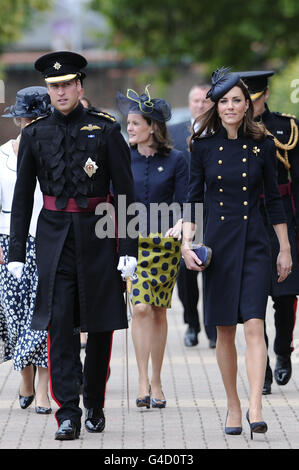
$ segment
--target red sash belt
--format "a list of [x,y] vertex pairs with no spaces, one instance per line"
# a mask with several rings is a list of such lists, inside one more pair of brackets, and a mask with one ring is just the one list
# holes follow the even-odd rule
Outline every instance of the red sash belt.
[[55,203],[57,197],[51,196],[43,195],[43,199],[44,203],[43,207],[48,210],[54,211],[73,212],[94,212],[97,205],[102,202],[109,202],[109,198],[98,197],[88,198],[88,208],[82,208],[78,206],[74,198],[69,198],[66,207],[63,209],[57,209]]
[[[279,183],[278,188],[281,196],[283,196],[287,195],[291,196],[292,192],[291,191],[291,183],[289,182],[290,183],[280,184]],[[264,198],[264,194],[260,194],[260,197]]]

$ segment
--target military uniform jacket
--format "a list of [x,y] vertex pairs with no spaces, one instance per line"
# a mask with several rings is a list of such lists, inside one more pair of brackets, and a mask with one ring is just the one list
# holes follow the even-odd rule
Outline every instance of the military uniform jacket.
[[[292,127],[298,127],[290,141],[296,145],[291,145],[291,149],[287,151],[288,161],[290,168],[288,170],[281,160],[277,157],[277,167],[278,173],[277,180],[279,185],[285,185],[290,183],[291,194],[284,194],[282,198],[287,219],[288,229],[288,234],[291,247],[291,252],[293,263],[292,272],[283,283],[277,283],[276,266],[276,261],[279,250],[279,244],[275,233],[265,213],[262,200],[261,208],[271,241],[272,257],[272,268],[271,295],[275,296],[288,295],[295,295],[299,294],[299,279],[298,248],[299,244],[296,240],[296,234],[299,238],[299,142],[298,138],[299,122],[294,116],[286,115],[276,112],[271,112],[267,106],[265,111],[260,118],[268,130],[278,141],[284,145],[289,142],[292,132]],[[276,149],[283,158],[284,156],[284,150],[277,147]]]
[[285,223],[285,216],[281,199],[277,185],[275,147],[271,136],[259,142],[243,136],[240,127],[238,137],[234,140],[227,138],[226,130],[222,127],[216,134],[195,140],[192,151],[188,200],[192,207],[190,221],[195,222],[196,203],[204,203],[206,215],[204,226],[204,243],[212,248],[213,252],[211,264],[203,273],[205,321],[208,325],[234,325],[252,318],[264,318],[270,285],[271,269],[270,243],[259,207],[260,194],[264,193],[271,224]]
[[[63,212],[69,198],[74,198],[79,207],[86,208],[88,204],[88,198],[97,197],[107,198],[111,182],[117,195],[125,194],[127,206],[134,202],[134,188],[130,164],[130,151],[120,132],[120,126],[107,115],[87,111],[80,103],[77,108],[66,116],[56,110],[51,114],[30,124],[23,130],[18,157],[18,172],[12,208],[9,260],[24,262],[26,241],[31,214],[36,177],[39,181],[42,193],[49,196],[55,196],[57,211],[42,209],[38,220],[36,239],[36,250],[38,274],[38,286],[36,302],[32,323],[33,329],[46,329],[50,323],[55,276],[61,252],[71,224],[75,235],[77,263],[80,322],[82,331],[108,331],[127,327],[127,323],[120,272],[117,270],[118,258],[116,238],[97,238],[95,231],[96,225],[101,216],[91,212]],[[137,256],[137,240],[121,237],[119,255]],[[99,167],[91,177],[83,170],[88,157]]]

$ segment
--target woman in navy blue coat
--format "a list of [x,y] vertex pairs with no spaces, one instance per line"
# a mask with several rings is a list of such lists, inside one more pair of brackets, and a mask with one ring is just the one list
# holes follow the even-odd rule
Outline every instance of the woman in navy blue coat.
[[203,273],[204,303],[206,323],[217,326],[217,358],[226,391],[228,408],[225,428],[226,434],[238,434],[242,433],[241,418],[241,408],[236,386],[237,368],[237,355],[234,341],[237,323],[244,323],[246,346],[246,364],[250,387],[250,401],[247,417],[252,432],[266,432],[268,426],[262,419],[262,393],[267,355],[264,337],[264,322],[271,277],[271,258],[269,240],[259,210],[259,195],[264,194],[270,220],[279,239],[280,251],[277,261],[278,281],[283,281],[291,271],[292,263],[283,207],[277,185],[275,147],[271,137],[267,137],[265,129],[253,121],[253,108],[247,88],[236,73],[228,73],[222,69],[213,73],[212,87],[208,94],[215,104],[206,114],[201,127],[192,137],[191,171],[189,186],[190,217],[184,216],[184,234],[182,252],[188,269],[203,270],[201,262],[191,249],[195,226],[196,203],[204,203],[207,215],[204,228],[204,242],[214,250],[211,263]]
[[[127,127],[131,149],[131,164],[134,181],[135,193],[139,214],[139,243],[137,273],[137,279],[133,281],[132,292],[133,313],[132,334],[139,374],[139,390],[136,406],[143,407],[165,408],[166,403],[161,384],[161,372],[167,336],[167,308],[171,307],[172,294],[179,268],[181,256],[180,244],[182,224],[182,207],[187,195],[188,177],[188,166],[182,152],[171,148],[165,123],[171,116],[170,106],[163,99],[151,99],[147,87],[145,93],[140,96],[132,90],[128,90],[127,95],[118,94],[117,102],[120,109],[127,117]],[[149,381],[148,370],[150,358],[152,363],[152,377]],[[177,213],[169,210],[173,204],[176,204]],[[161,206],[162,211],[152,210]]]

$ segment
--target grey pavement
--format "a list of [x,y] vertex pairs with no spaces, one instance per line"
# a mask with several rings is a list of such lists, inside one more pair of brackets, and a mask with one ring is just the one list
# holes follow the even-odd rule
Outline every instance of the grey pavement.
[[[199,346],[189,348],[185,347],[183,340],[186,327],[182,321],[183,311],[175,289],[172,308],[168,312],[168,338],[162,376],[163,388],[167,401],[166,409],[138,409],[135,405],[137,390],[137,370],[130,331],[115,331],[111,361],[111,375],[107,385],[105,410],[106,420],[106,428],[102,434],[93,434],[86,432],[83,424],[79,439],[67,442],[55,441],[54,436],[57,426],[54,416],[57,405],[51,400],[53,411],[51,415],[42,416],[35,413],[34,404],[25,410],[20,409],[18,401],[18,389],[20,381],[20,373],[13,370],[12,361],[0,365],[0,449],[101,449],[111,452],[115,449],[143,449],[178,450],[203,449],[299,449],[299,327],[297,323],[294,333],[295,350],[292,356],[293,362],[293,374],[289,384],[280,387],[274,382],[272,386],[272,394],[263,397],[263,413],[269,429],[265,435],[255,434],[252,442],[245,414],[248,407],[249,390],[245,366],[245,344],[242,325],[238,325],[236,342],[238,351],[238,389],[241,400],[243,413],[243,433],[239,436],[228,436],[223,432],[226,413],[226,403],[224,390],[216,360],[215,349],[210,349],[204,330],[199,334]],[[272,303],[269,299],[267,318],[267,330],[269,337],[269,352],[272,368],[276,364],[273,349],[274,329]],[[126,365],[126,343],[128,343],[129,383],[129,394],[127,390]]]

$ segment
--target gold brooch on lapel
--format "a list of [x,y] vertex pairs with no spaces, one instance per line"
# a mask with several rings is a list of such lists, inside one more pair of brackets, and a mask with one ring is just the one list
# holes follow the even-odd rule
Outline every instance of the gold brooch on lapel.
[[101,129],[102,128],[96,125],[90,124],[89,124],[84,126],[79,130],[83,130],[92,131],[97,129]]
[[84,170],[90,178],[93,174],[95,174],[98,168],[98,167],[94,161],[90,158],[89,157],[85,164],[84,169]]
[[156,169],[160,172],[164,171],[164,168],[161,166],[160,166]]
[[256,145],[254,148],[253,146],[253,152],[255,153],[256,157],[260,151],[260,150]]

